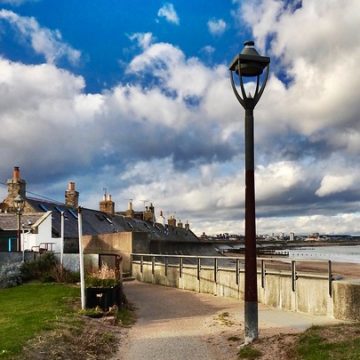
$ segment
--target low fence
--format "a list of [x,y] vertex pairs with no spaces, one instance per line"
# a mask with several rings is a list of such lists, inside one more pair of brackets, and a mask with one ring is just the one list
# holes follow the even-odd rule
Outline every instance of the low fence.
[[[329,316],[339,319],[360,320],[360,283],[335,281],[332,272],[332,261],[327,261],[327,273],[309,273],[297,271],[295,259],[289,262],[290,270],[276,270],[267,268],[268,263],[277,259],[259,258],[258,276],[258,296],[259,302],[276,308],[312,314]],[[243,299],[244,293],[244,276],[243,259],[236,257],[213,257],[146,254],[132,254],[132,274],[140,281],[174,287],[182,289],[228,297]]]

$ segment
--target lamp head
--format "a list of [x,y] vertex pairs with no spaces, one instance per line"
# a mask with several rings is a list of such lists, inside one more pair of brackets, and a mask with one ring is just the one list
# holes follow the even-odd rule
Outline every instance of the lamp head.
[[239,76],[250,77],[256,76],[260,76],[265,68],[269,65],[270,61],[270,57],[261,56],[257,51],[254,46],[254,41],[247,41],[244,43],[244,47],[240,54],[235,57],[230,65],[229,69],[236,72]]
[[15,198],[14,201],[16,207],[18,211],[22,210],[25,204],[24,200],[19,193]]

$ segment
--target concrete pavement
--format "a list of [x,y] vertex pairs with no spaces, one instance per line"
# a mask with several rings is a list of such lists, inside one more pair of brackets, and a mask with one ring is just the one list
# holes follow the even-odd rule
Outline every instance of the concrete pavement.
[[[236,358],[237,347],[243,339],[243,303],[239,300],[181,290],[174,288],[148,284],[135,281],[124,284],[125,292],[128,300],[134,304],[137,309],[138,321],[129,331],[126,343],[121,345],[116,359],[129,360],[166,360],[187,359],[228,360]],[[319,325],[336,323],[336,321],[327,318],[277,310],[259,304],[259,328],[260,337],[275,335],[281,333],[292,333],[302,331],[313,325]],[[234,336],[238,338],[237,343],[230,342],[229,339]]]

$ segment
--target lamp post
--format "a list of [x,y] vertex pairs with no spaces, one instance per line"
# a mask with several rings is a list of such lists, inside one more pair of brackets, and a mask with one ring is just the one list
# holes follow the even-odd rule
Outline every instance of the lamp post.
[[[268,78],[270,59],[269,57],[260,56],[254,47],[254,41],[246,41],[241,53],[235,57],[229,67],[232,87],[236,97],[245,110],[245,343],[249,343],[258,338],[258,307],[257,284],[256,237],[255,208],[254,156],[254,120],[253,111],[263,92]],[[256,86],[254,94],[246,95],[243,77],[256,77]],[[237,87],[235,83],[234,74],[238,77],[241,94],[239,94]],[[266,70],[262,84],[260,87],[260,77],[264,70]]]
[[21,251],[21,218],[22,212],[24,208],[25,203],[23,198],[22,198],[20,194],[16,196],[14,200],[16,210],[17,218],[17,251]]

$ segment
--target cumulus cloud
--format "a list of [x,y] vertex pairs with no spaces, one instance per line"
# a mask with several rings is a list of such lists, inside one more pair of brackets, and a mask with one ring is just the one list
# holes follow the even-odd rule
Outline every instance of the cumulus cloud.
[[340,192],[347,190],[354,184],[355,180],[355,176],[352,174],[341,174],[339,175],[325,175],[322,180],[319,189],[317,189],[316,194],[321,197]]
[[21,16],[12,11],[2,9],[0,12],[0,20],[7,22],[16,30],[22,40],[30,45],[37,54],[43,55],[48,63],[53,64],[57,63],[62,58],[66,58],[73,66],[79,62],[81,55],[80,51],[73,48],[69,45],[63,42],[60,31],[56,30],[52,30],[40,26],[36,19],[32,17]]
[[[5,171],[15,164],[28,166],[38,170],[39,178],[41,170],[51,165],[53,177],[67,171],[83,171],[91,164],[96,167],[98,163],[116,163],[121,168],[140,159],[164,158],[171,156],[175,166],[183,169],[192,167],[199,163],[230,158],[237,152],[237,143],[232,141],[229,134],[220,136],[223,131],[215,119],[208,116],[206,108],[197,103],[208,98],[209,88],[223,82],[225,71],[222,67],[215,69],[208,69],[196,59],[187,59],[181,51],[168,44],[152,44],[129,65],[128,71],[134,74],[143,73],[155,66],[159,54],[166,59],[166,66],[156,74],[162,82],[162,86],[142,86],[136,83],[128,84],[120,84],[100,94],[85,94],[84,89],[84,79],[74,75],[51,64],[27,65],[0,59],[1,73],[7,74],[0,79],[0,115],[1,127],[8,129],[0,137],[5,161],[1,165],[1,170]],[[172,75],[167,67],[177,67],[180,73]],[[198,86],[193,88],[190,83],[198,80]],[[229,87],[227,93],[222,95],[225,100],[230,92]],[[59,149],[70,149],[64,152]]]
[[[0,66],[0,126],[8,131],[0,133],[0,150],[3,155],[0,170],[4,181],[14,165],[19,165],[29,185],[40,193],[63,193],[69,174],[77,183],[83,205],[97,208],[103,187],[108,188],[117,204],[117,210],[125,209],[127,198],[152,200],[157,208],[191,223],[197,233],[243,232],[244,176],[243,111],[232,93],[226,65],[206,66],[197,57],[187,57],[181,49],[169,43],[156,42],[151,33],[135,33],[129,37],[139,45],[141,52],[130,61],[127,67],[128,84],[120,83],[99,93],[86,94],[84,79],[57,67],[54,60],[42,65],[26,65],[1,58]],[[343,44],[342,35],[358,24],[358,11],[345,19],[339,18],[338,35],[331,37],[331,45],[309,42],[307,48],[301,47],[301,39],[294,39],[298,46],[293,46],[282,32],[292,31],[292,20],[306,23],[307,17],[322,22],[335,11],[324,2],[304,1],[302,7],[282,7],[281,1],[256,1],[260,11],[248,19],[258,45],[267,49],[272,58],[272,73],[263,96],[255,111],[256,196],[257,200],[258,232],[347,232],[358,232],[358,211],[360,188],[356,180],[360,146],[359,107],[355,90],[358,69],[355,65],[360,58],[357,42],[351,45],[351,57],[346,56],[349,47]],[[316,27],[306,26],[300,34],[307,38],[318,37]],[[240,6],[250,11],[254,5],[249,1]],[[47,188],[43,186],[52,179],[55,183]],[[310,2],[314,11],[309,11]]]
[[[271,39],[269,46],[269,54],[272,58],[272,67],[279,75],[272,77],[266,96],[268,100],[267,106],[276,101],[279,105],[268,116],[269,121],[281,119],[280,124],[291,128],[307,136],[322,135],[329,142],[333,142],[335,136],[340,136],[350,128],[359,133],[359,123],[356,118],[360,110],[356,95],[357,84],[356,79],[360,74],[357,64],[360,57],[360,35],[356,29],[360,18],[360,4],[356,1],[349,1],[345,4],[340,0],[329,2],[324,0],[318,1],[309,0],[302,2],[300,7],[298,2],[293,6],[274,0],[248,1],[241,4],[237,19],[241,21],[246,21],[251,28],[259,49],[264,51],[266,43]],[[352,56],[346,55],[350,47]],[[336,131],[329,131],[326,127],[331,127]],[[338,16],[341,8],[342,17]],[[287,80],[282,76],[285,72]]]
[[158,17],[164,17],[168,22],[173,24],[178,25],[180,24],[180,20],[175,9],[173,4],[171,3],[165,3],[158,11]]
[[208,28],[209,32],[213,35],[218,36],[222,35],[225,31],[227,27],[226,22],[222,19],[210,19],[207,23]]

